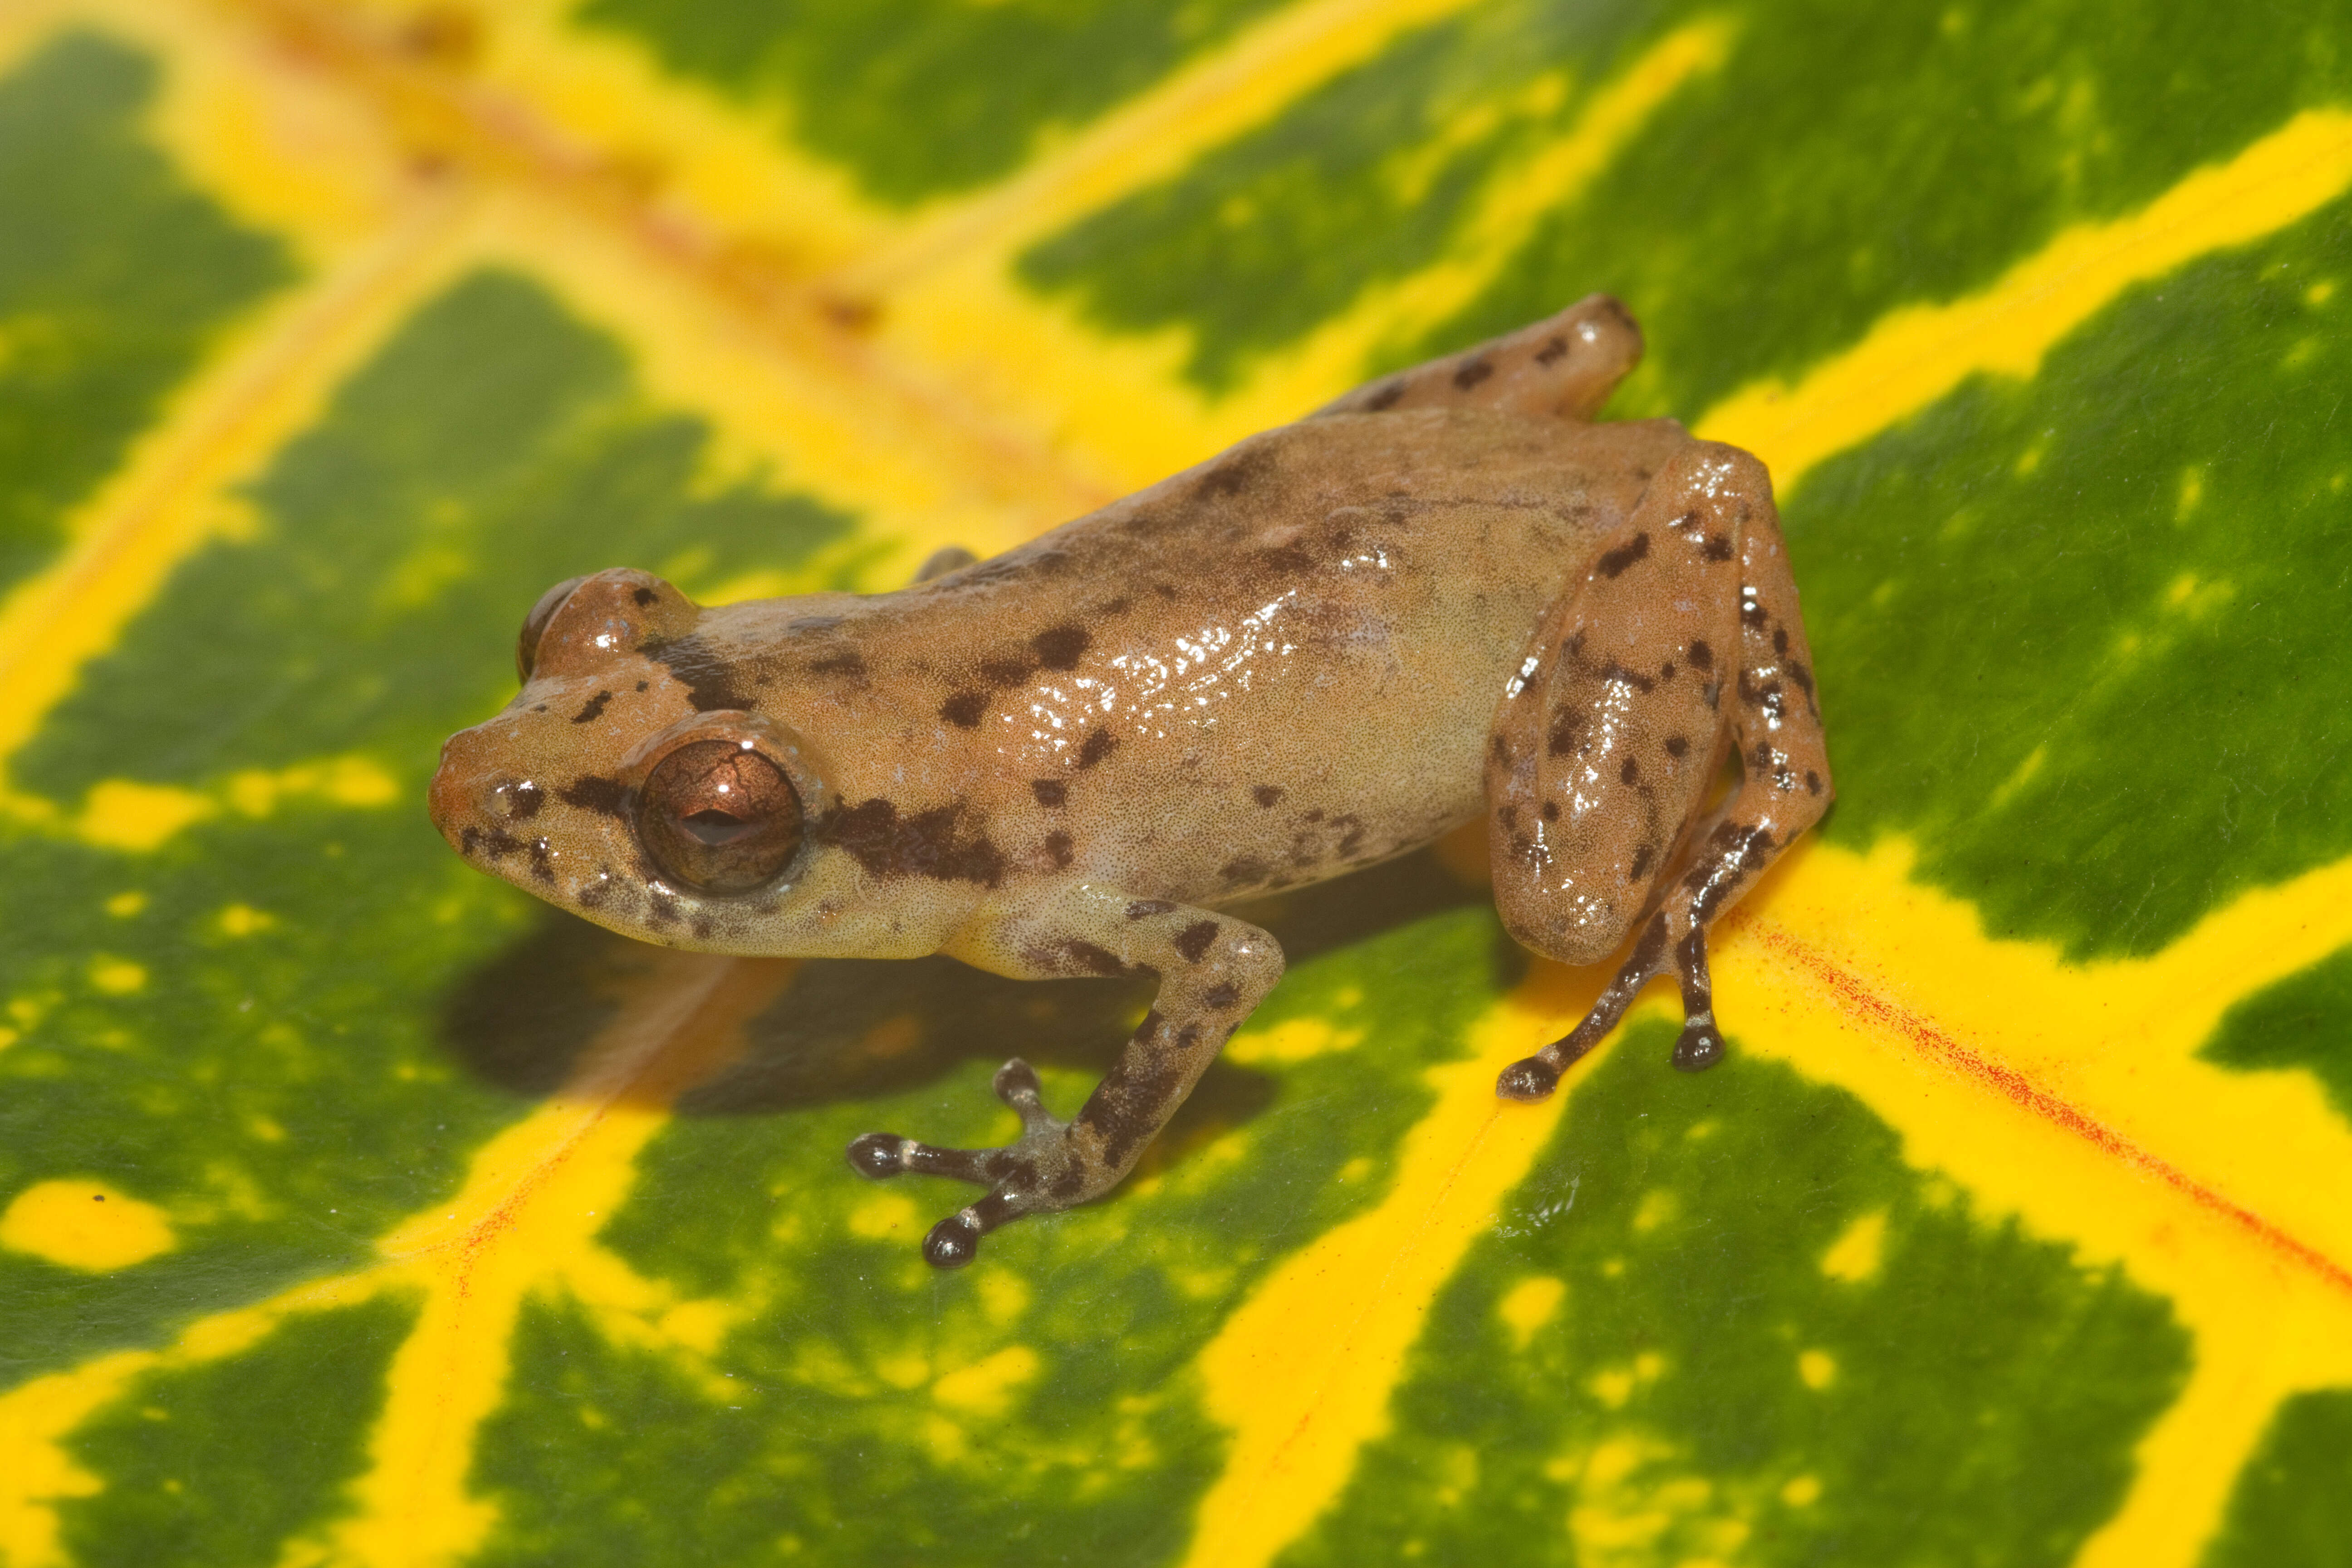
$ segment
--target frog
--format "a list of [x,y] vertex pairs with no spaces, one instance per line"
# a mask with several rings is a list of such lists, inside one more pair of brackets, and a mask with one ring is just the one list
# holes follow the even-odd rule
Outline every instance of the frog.
[[957,1149],[877,1131],[845,1150],[859,1174],[958,1178],[980,1194],[929,1229],[921,1253],[942,1268],[971,1264],[989,1232],[1111,1193],[1284,973],[1277,940],[1238,910],[1267,896],[1376,865],[1483,818],[1496,908],[1509,936],[1542,959],[1617,969],[1576,1026],[1499,1073],[1500,1097],[1539,1102],[1615,1027],[1643,986],[1672,973],[1684,1007],[1671,1065],[1699,1071],[1724,1058],[1708,965],[1708,931],[1834,800],[1811,653],[1766,465],[1666,418],[1602,421],[1601,407],[1643,354],[1642,332],[1618,300],[1597,294],[1519,331],[1390,375],[989,560],[943,550],[896,592],[823,592],[701,607],[652,573],[616,567],[557,584],[528,612],[515,648],[520,690],[499,713],[446,741],[429,794],[434,823],[465,859],[594,923],[651,942],[723,954],[908,960],[939,953],[1018,980],[1127,975],[1157,988],[1114,1063],[1074,1115],[1050,1111],[1035,1070],[1016,1056],[992,1076],[1021,1131],[1003,1147]]

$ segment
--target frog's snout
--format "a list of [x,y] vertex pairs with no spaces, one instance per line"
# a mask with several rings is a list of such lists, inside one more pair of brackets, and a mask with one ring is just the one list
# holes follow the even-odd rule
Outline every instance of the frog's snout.
[[428,789],[427,811],[436,826],[454,848],[465,853],[464,835],[468,827],[479,828],[487,823],[488,803],[478,752],[478,741],[473,730],[452,734],[443,744],[438,764]]

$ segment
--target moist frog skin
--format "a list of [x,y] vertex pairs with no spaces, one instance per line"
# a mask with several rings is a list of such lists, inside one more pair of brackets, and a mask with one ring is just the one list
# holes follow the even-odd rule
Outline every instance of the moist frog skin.
[[[1616,301],[1597,296],[1504,338],[1389,377],[988,562],[947,551],[908,589],[877,595],[824,594],[702,608],[652,574],[618,568],[556,585],[529,615],[517,647],[522,689],[501,713],[446,742],[430,802],[439,830],[473,864],[618,932],[667,945],[739,954],[910,959],[940,952],[1005,977],[1151,976],[1159,991],[1115,1066],[1073,1118],[1051,1115],[1018,1058],[994,1081],[1024,1128],[1009,1147],[961,1151],[873,1132],[847,1151],[864,1175],[943,1174],[983,1189],[926,1237],[933,1264],[969,1263],[985,1233],[1022,1215],[1079,1205],[1115,1187],[1283,972],[1277,942],[1230,906],[1382,861],[1484,816],[1501,920],[1533,952],[1570,964],[1600,963],[1633,939],[1616,977],[1576,1029],[1502,1073],[1499,1094],[1539,1100],[1658,973],[1677,974],[1686,1016],[1673,1061],[1696,1070],[1723,1055],[1708,984],[1706,930],[1833,797],[1804,630],[1764,466],[1670,421],[1591,422],[1641,352],[1640,333]],[[1710,787],[1735,754],[1739,783],[1718,805]]]

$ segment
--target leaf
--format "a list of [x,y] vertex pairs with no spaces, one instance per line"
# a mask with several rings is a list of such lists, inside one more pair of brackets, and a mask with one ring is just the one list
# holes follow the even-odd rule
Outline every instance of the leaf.
[[[1233,1564],[1370,1561],[2322,1564],[2344,1560],[2352,1369],[2352,840],[2345,640],[2352,99],[2337,9],[2309,4],[2234,28],[2179,5],[1582,7],[1542,0],[897,5],[815,13],[635,0],[404,10],[269,0],[209,9],[42,0],[0,28],[0,1563],[451,1563],[1061,1560]],[[933,1275],[913,1244],[960,1192],[857,1182],[840,1149],[877,1125],[992,1142],[1010,1126],[986,1081],[1017,1050],[1064,1109],[1087,1093],[1147,996],[1112,982],[1024,986],[952,964],[723,959],[644,948],[553,915],[451,857],[419,809],[440,738],[507,700],[515,624],[547,583],[617,563],[659,571],[700,600],[898,584],[940,544],[999,550],[1394,366],[1529,320],[1597,287],[1632,304],[1652,345],[1618,412],[1674,413],[1772,464],[1808,612],[1843,795],[1828,824],[1717,931],[1728,1062],[1696,1078],[1666,1070],[1671,998],[1649,1002],[1549,1106],[1498,1104],[1493,1073],[1581,1012],[1597,983],[1511,945],[1477,886],[1475,836],[1269,906],[1291,973],[1119,1194],[1000,1234],[977,1268]]]

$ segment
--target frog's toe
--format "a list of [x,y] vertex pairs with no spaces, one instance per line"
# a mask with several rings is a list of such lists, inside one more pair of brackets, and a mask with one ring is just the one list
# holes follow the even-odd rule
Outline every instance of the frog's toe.
[[886,1132],[873,1132],[857,1137],[845,1148],[846,1158],[853,1170],[870,1179],[883,1179],[902,1173],[908,1169],[906,1154],[913,1141]]
[[1531,1057],[1514,1063],[1503,1070],[1496,1080],[1496,1093],[1502,1098],[1530,1103],[1546,1100],[1555,1090],[1560,1075],[1558,1069],[1538,1057]]
[[927,1235],[921,1249],[926,1261],[940,1269],[962,1268],[976,1258],[983,1229],[969,1209],[950,1215],[938,1223]]
[[1727,1047],[1722,1037],[1711,1019],[1696,1019],[1686,1022],[1676,1042],[1671,1058],[1675,1068],[1688,1072],[1701,1071],[1715,1065],[1725,1057]]

